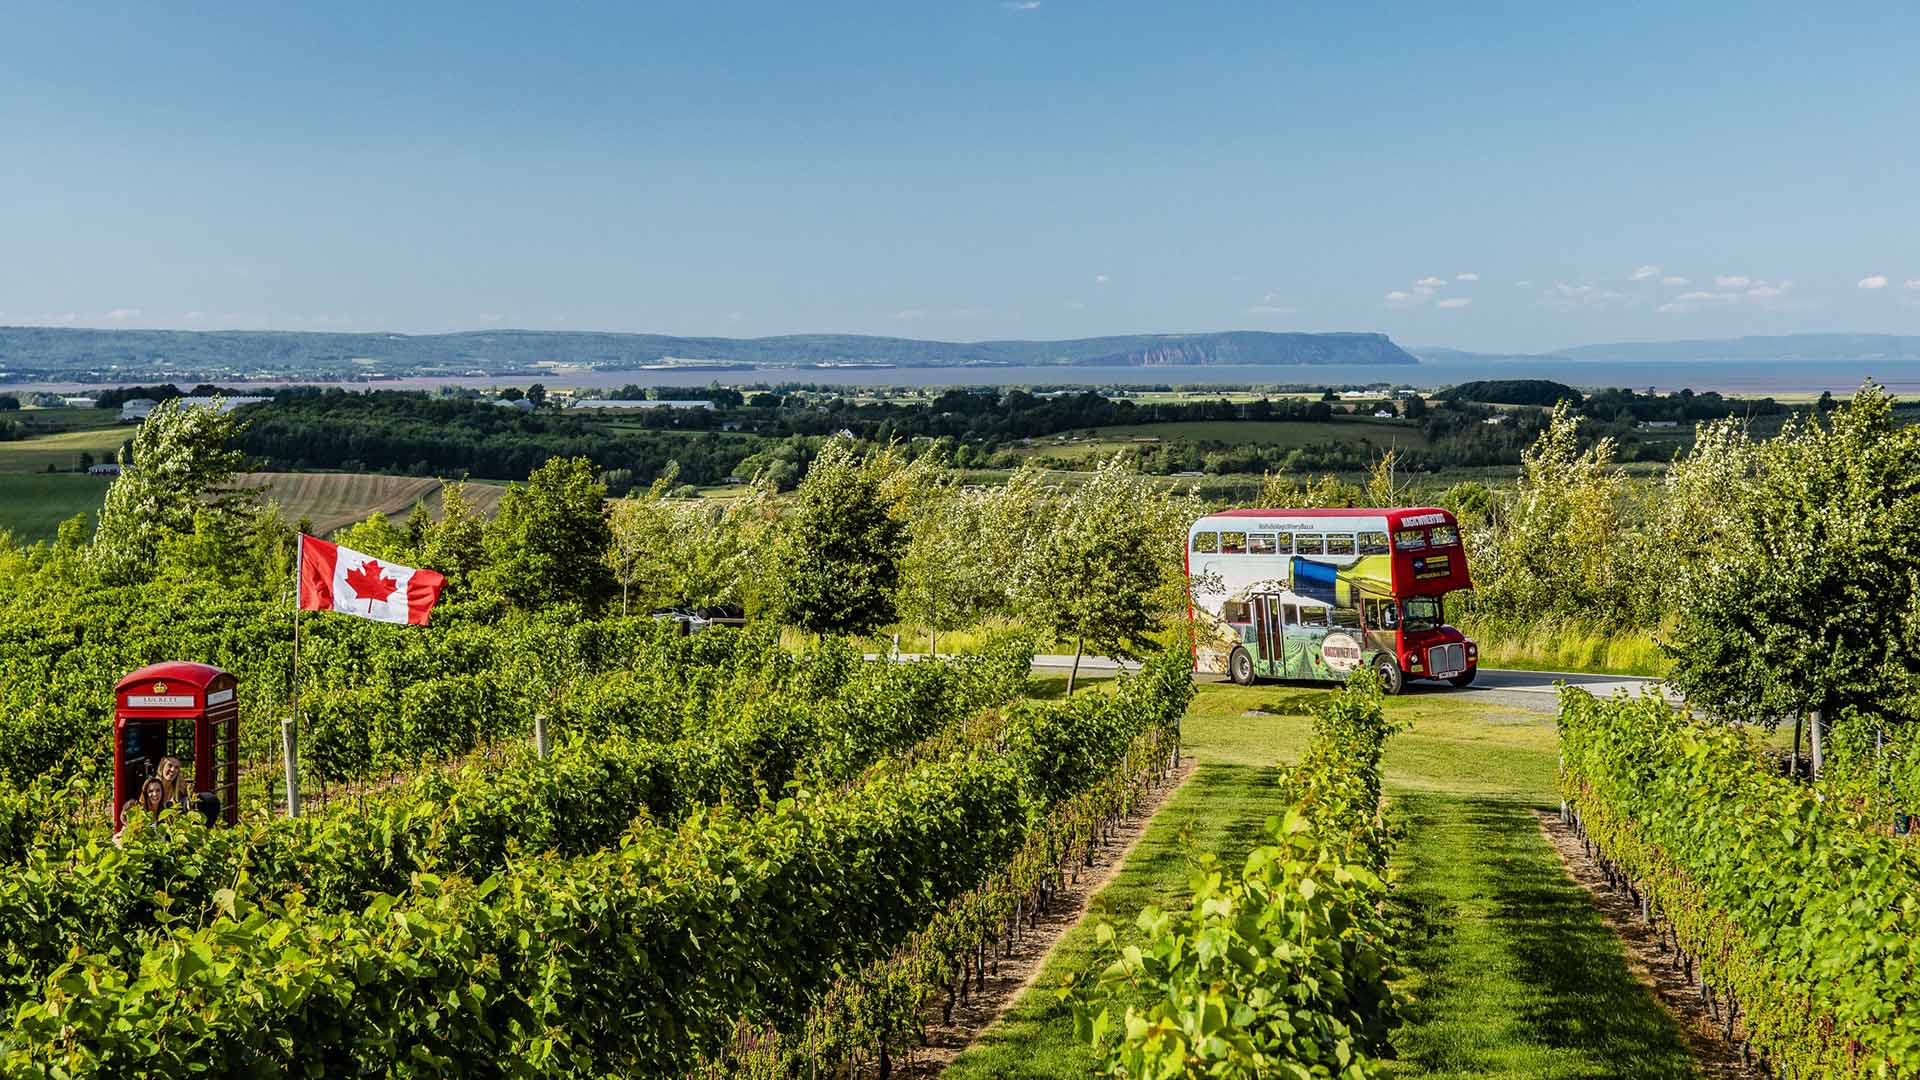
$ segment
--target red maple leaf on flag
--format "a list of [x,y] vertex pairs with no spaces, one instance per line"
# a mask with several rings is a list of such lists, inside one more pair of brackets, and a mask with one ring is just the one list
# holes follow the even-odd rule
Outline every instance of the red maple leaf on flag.
[[375,560],[368,560],[356,569],[348,572],[344,578],[359,599],[385,602],[397,588],[396,582],[384,576],[384,568]]

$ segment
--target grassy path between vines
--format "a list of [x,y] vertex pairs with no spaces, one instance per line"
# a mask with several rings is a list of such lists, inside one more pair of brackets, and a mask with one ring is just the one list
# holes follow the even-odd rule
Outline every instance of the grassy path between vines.
[[[1679,1028],[1629,972],[1619,945],[1581,888],[1568,879],[1536,823],[1532,808],[1554,805],[1555,737],[1551,715],[1494,705],[1473,695],[1429,693],[1394,699],[1389,708],[1414,724],[1389,747],[1386,778],[1403,838],[1397,857],[1399,919],[1412,928],[1407,946],[1407,1020],[1396,1035],[1390,1075],[1407,1080],[1477,1077],[1685,1077],[1698,1075]],[[1180,897],[1188,876],[1185,840],[1236,863],[1257,840],[1265,818],[1282,808],[1271,781],[1273,766],[1295,759],[1308,734],[1304,709],[1321,691],[1291,687],[1243,687],[1204,685],[1183,727],[1188,749],[1200,762],[1196,775],[1160,812],[1115,880],[1094,900],[1128,922],[1143,904]],[[1070,1017],[1053,992],[1063,974],[1097,964],[1091,933],[1083,923],[1062,938],[1033,988],[948,1068],[955,1079],[1085,1077],[1092,1059],[1073,1042]]]

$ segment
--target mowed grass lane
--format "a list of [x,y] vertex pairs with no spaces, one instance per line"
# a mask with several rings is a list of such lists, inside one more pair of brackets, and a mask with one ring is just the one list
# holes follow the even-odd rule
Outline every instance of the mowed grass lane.
[[[1406,1019],[1393,1041],[1398,1058],[1387,1069],[1396,1078],[1685,1077],[1698,1075],[1677,1026],[1627,970],[1618,944],[1542,837],[1533,811],[1558,805],[1552,786],[1558,751],[1551,716],[1489,704],[1472,694],[1424,693],[1390,700],[1389,710],[1413,725],[1390,743],[1386,766],[1392,816],[1401,834],[1395,857],[1395,919],[1408,929],[1405,978]],[[1306,709],[1324,690],[1290,686],[1203,685],[1182,729],[1188,749],[1200,762],[1196,775],[1160,812],[1115,880],[1095,899],[1126,924],[1148,902],[1170,903],[1184,895],[1189,871],[1183,832],[1199,850],[1216,850],[1235,863],[1259,840],[1263,820],[1284,808],[1272,784],[1274,766],[1296,759],[1310,732]],[[1084,923],[1065,935],[1032,989],[949,1068],[950,1077],[1083,1077],[1092,1058],[1072,1041],[1071,1017],[1054,993],[1063,975],[1101,964]]]

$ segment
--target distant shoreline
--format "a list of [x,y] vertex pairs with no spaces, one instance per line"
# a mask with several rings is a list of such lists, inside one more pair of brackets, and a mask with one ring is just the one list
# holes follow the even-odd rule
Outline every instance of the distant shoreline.
[[71,380],[0,381],[0,392],[84,394],[110,387],[174,382],[184,389],[205,381],[240,389],[271,389],[309,385],[357,389],[430,390],[446,386],[481,388],[543,384],[551,388],[615,389],[628,384],[689,389],[716,384],[741,388],[798,384],[935,389],[961,387],[1012,386],[1049,388],[1409,386],[1429,391],[1476,379],[1544,378],[1587,390],[1617,386],[1670,392],[1682,389],[1747,397],[1816,395],[1825,390],[1844,396],[1870,377],[1898,396],[1920,398],[1920,359],[1867,358],[1853,361],[1727,360],[1684,362],[1629,362],[1530,360],[1455,363],[1432,358],[1419,366],[1369,364],[1112,367],[1074,365],[929,367],[731,367],[720,371],[706,365],[615,371],[549,371],[503,375],[468,374],[368,380],[308,379],[245,380],[198,374],[160,375],[86,384]]

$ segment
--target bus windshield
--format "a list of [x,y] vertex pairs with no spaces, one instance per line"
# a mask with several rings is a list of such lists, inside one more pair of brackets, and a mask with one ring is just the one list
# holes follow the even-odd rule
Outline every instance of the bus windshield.
[[1420,631],[1436,629],[1444,624],[1443,601],[1441,597],[1412,597],[1404,600],[1402,604],[1403,628],[1410,631]]

